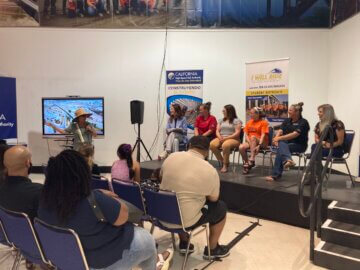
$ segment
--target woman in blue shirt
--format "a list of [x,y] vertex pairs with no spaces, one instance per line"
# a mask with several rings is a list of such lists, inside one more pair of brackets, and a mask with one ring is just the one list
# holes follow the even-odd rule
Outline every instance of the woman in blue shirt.
[[173,103],[170,108],[170,116],[166,128],[166,133],[167,135],[165,143],[164,142],[165,150],[159,155],[159,159],[165,159],[170,153],[179,151],[179,147],[180,143],[187,143],[187,123],[186,119],[183,115],[182,109],[179,104]]
[[[149,232],[128,222],[128,209],[115,194],[109,191],[97,190],[91,191],[90,186],[91,173],[88,165],[80,153],[72,150],[66,150],[54,157],[50,158],[47,168],[45,182],[38,212],[38,218],[52,225],[73,229],[79,236],[90,269],[129,269],[138,265],[141,269],[152,270],[156,269],[157,260],[155,242]],[[97,205],[105,220],[100,220],[92,208]]]

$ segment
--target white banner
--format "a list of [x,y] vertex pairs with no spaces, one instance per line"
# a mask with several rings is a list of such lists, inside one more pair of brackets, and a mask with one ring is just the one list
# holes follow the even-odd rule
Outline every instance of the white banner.
[[275,125],[287,118],[289,82],[289,59],[281,59],[277,60],[273,60],[260,62],[246,63],[246,119],[249,120],[249,112],[252,107],[261,107],[266,114],[267,119],[271,125]]

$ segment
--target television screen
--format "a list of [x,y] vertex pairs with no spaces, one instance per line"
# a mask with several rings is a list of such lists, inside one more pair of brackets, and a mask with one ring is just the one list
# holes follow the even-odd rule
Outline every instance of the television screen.
[[105,135],[104,122],[104,98],[100,97],[88,97],[84,98],[80,97],[71,97],[67,98],[42,98],[42,114],[43,136],[63,135],[56,131],[51,127],[46,125],[47,122],[51,122],[57,127],[61,129],[67,128],[71,123],[75,117],[75,111],[80,108],[82,108],[87,112],[93,114],[86,120],[89,122],[96,128],[97,134],[101,136]]

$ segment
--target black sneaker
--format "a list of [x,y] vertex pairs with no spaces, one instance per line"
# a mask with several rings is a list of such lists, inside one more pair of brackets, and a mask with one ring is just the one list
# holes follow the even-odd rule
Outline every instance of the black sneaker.
[[[179,250],[180,254],[186,254],[187,246],[188,242],[182,241],[180,241],[179,246]],[[189,250],[189,254],[194,252],[194,245],[190,243]]]
[[210,259],[208,253],[208,249],[206,245],[203,254],[203,258],[207,260],[212,260],[218,258],[223,258],[229,256],[230,253],[228,248],[226,246],[218,244],[216,248],[210,250]]

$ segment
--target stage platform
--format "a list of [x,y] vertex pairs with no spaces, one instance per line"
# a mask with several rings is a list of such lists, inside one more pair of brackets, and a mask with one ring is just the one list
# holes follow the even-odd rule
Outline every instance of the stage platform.
[[[231,165],[229,173],[219,173],[221,184],[220,199],[225,201],[230,211],[262,218],[306,228],[309,227],[309,220],[300,216],[298,205],[298,175],[296,169],[285,172],[281,180],[274,182],[269,182],[265,181],[265,176],[269,174],[269,167],[256,166],[247,176],[242,175],[242,166],[235,166],[235,170],[233,173]],[[360,183],[357,184],[355,188],[351,187],[350,178],[346,175],[332,174],[329,182],[327,188],[323,190],[322,218],[325,220],[327,216],[327,206],[333,200],[356,203],[360,203]],[[149,178],[153,170],[160,168],[162,163],[159,161],[146,161],[141,163],[141,173],[142,179]],[[211,161],[209,162],[218,170],[217,162]],[[309,188],[306,186],[305,194],[309,195]],[[305,196],[305,201],[307,204],[308,196]]]

